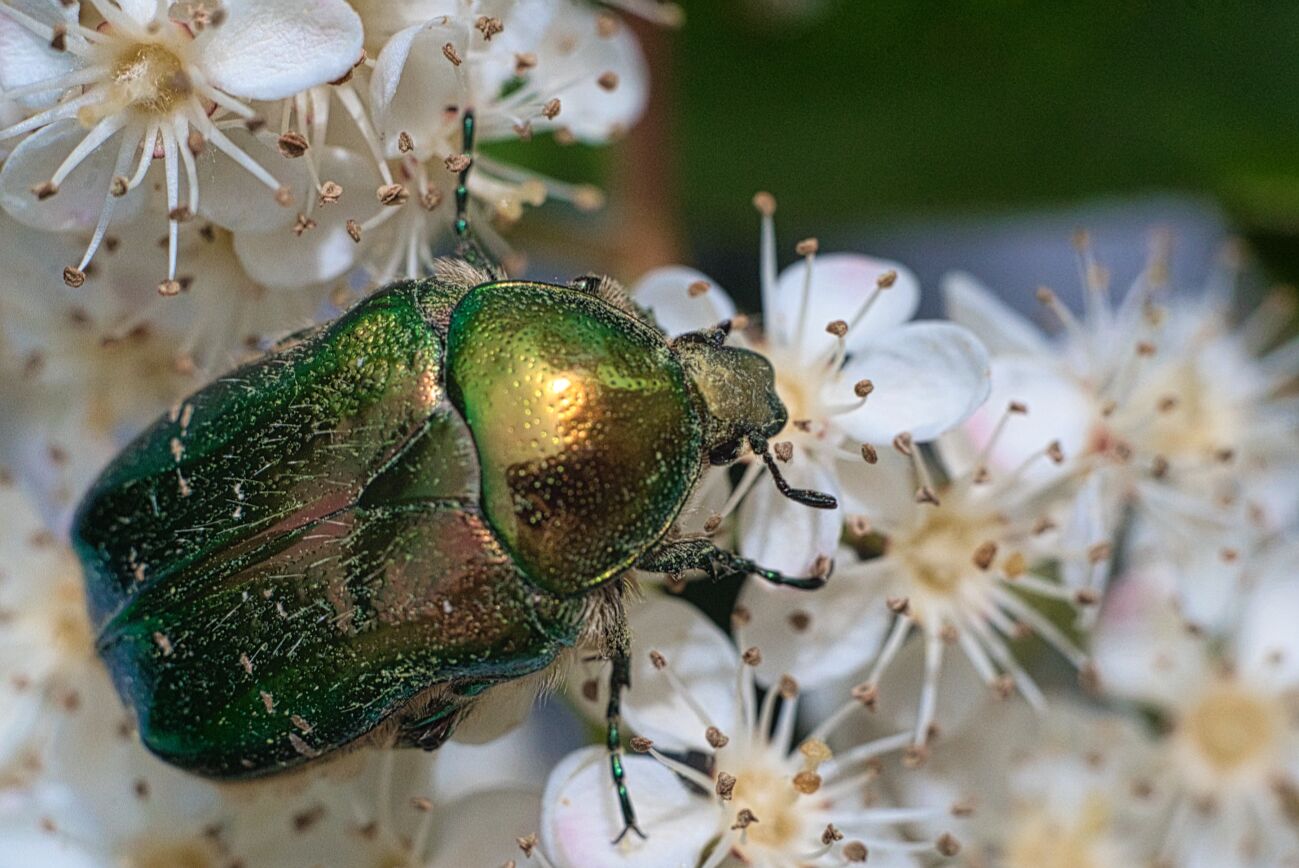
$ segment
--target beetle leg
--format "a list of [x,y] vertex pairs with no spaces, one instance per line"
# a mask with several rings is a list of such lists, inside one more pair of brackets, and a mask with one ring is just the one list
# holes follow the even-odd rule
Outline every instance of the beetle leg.
[[665,543],[647,553],[637,564],[638,568],[649,572],[670,573],[693,569],[706,571],[712,579],[730,573],[742,573],[755,575],[773,584],[808,590],[812,590],[823,586],[827,581],[832,563],[822,574],[804,577],[790,577],[779,571],[764,567],[751,560],[717,547],[707,539],[683,539]]
[[499,280],[504,277],[502,270],[487,254],[472,227],[468,214],[469,199],[468,182],[474,159],[475,116],[471,110],[466,110],[462,117],[462,154],[469,159],[460,172],[455,192],[456,213],[453,226],[456,236],[456,255],[473,266],[489,273],[493,279]]
[[646,838],[645,833],[638,827],[635,812],[626,783],[622,755],[621,737],[619,729],[621,717],[620,708],[622,690],[630,687],[630,662],[625,641],[620,641],[618,650],[614,652],[609,683],[609,697],[606,711],[607,741],[611,773],[618,796],[624,827],[614,840],[614,844],[620,843],[629,831],[633,831],[642,839]]

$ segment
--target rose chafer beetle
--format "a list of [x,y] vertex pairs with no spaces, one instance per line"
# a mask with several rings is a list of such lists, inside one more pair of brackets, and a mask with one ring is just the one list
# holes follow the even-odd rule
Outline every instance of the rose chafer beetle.
[[[442,260],[432,277],[384,287],[332,323],[303,332],[195,393],[147,429],[109,465],[82,502],[74,525],[74,543],[84,566],[98,647],[150,750],[175,766],[218,779],[246,779],[279,772],[363,743],[436,749],[484,692],[546,668],[594,629],[612,663],[607,718],[611,770],[627,829],[637,829],[620,759],[619,700],[630,679],[620,593],[628,570],[745,572],[798,588],[817,588],[824,577],[790,578],[725,551],[703,538],[677,538],[672,528],[706,464],[730,464],[747,447],[762,458],[783,494],[815,508],[834,508],[832,497],[787,486],[767,447],[788,420],[765,357],[725,345],[728,324],[670,339],[610,281],[587,276],[566,286],[507,280],[483,253],[467,222],[467,167],[457,188],[458,259]],[[473,116],[466,113],[464,151],[472,154]]]

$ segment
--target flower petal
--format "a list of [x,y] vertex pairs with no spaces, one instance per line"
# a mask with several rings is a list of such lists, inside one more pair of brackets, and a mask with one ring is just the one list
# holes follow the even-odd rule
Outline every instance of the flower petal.
[[955,471],[963,472],[978,453],[985,449],[1012,401],[1024,405],[1028,413],[1010,415],[987,456],[986,465],[993,474],[1014,471],[1033,455],[1040,453],[1053,441],[1059,441],[1065,457],[1063,465],[1041,460],[1026,468],[1023,479],[1032,484],[1043,484],[1060,478],[1074,468],[1085,452],[1100,414],[1090,395],[1079,382],[1049,358],[1017,355],[994,358],[991,363],[991,385],[988,400],[971,415],[958,432],[970,448],[965,461],[955,460]]
[[[118,133],[105,142],[78,165],[62,183],[57,194],[44,200],[38,200],[31,189],[48,182],[63,161],[86,136],[88,132],[74,120],[63,120],[49,125],[27,136],[14,150],[0,169],[0,206],[17,220],[33,228],[56,232],[87,231],[95,226],[105,205],[123,133]],[[125,222],[133,218],[144,204],[140,186],[115,203],[114,221]]]
[[1020,353],[1041,355],[1053,352],[1050,343],[1034,324],[1000,300],[993,292],[971,275],[964,272],[952,272],[943,277],[942,284],[947,316],[953,321],[970,329],[985,345],[993,355]]
[[[711,327],[735,316],[736,310],[730,296],[703,273],[685,266],[668,266],[655,269],[642,276],[630,290],[634,301],[651,312],[658,323],[668,334],[674,336]],[[699,294],[691,294],[690,287],[701,282],[708,286],[707,290]]]
[[[804,286],[807,275],[807,263],[804,259],[786,268],[779,276],[775,310],[765,311],[766,327],[773,340],[787,346],[798,346],[800,360],[811,361],[832,352],[836,339],[826,331],[826,325],[838,319],[851,324],[845,340],[850,353],[860,351],[875,339],[910,319],[915,314],[920,298],[919,282],[911,271],[899,263],[853,253],[831,253],[815,257],[804,310]],[[858,312],[877,289],[877,281],[890,270],[898,274],[893,285],[882,291],[859,322],[853,323]],[[804,325],[801,337],[797,334],[800,321]]]
[[[69,51],[57,51],[50,47],[49,41],[38,37],[6,11],[5,6],[0,5],[0,93],[10,91],[62,75],[77,67],[80,63],[79,59]],[[9,5],[25,15],[51,27],[74,24],[78,19],[79,4],[75,2],[69,5],[38,0],[10,0]],[[20,99],[20,104],[29,109],[44,108],[54,103],[60,94],[58,89]]]
[[[314,215],[319,224],[296,237],[290,228],[264,233],[236,232],[234,237],[235,253],[250,276],[270,289],[293,288],[329,283],[346,275],[356,264],[360,248],[347,231],[348,212],[339,205],[318,208]],[[345,149],[329,146],[320,157],[321,177],[330,178],[357,197],[377,188],[380,179],[372,161]]]
[[1299,586],[1294,583],[1294,565],[1299,554],[1299,545],[1292,541],[1287,544],[1281,544],[1256,559],[1261,562],[1261,584],[1249,597],[1236,632],[1235,660],[1241,672],[1258,679],[1279,692],[1293,689],[1299,682],[1299,632],[1294,629],[1295,617],[1299,610]]
[[[538,63],[534,74],[543,77],[532,84],[543,100],[557,95],[562,100],[562,114],[553,121],[533,120],[537,128],[564,127],[579,140],[591,144],[604,143],[620,131],[628,130],[642,115],[648,100],[649,73],[640,45],[629,27],[619,27],[610,36],[601,35],[597,10],[584,4],[569,2],[561,6],[537,51]],[[601,80],[614,85],[610,89],[601,84]]]
[[[739,510],[739,549],[742,554],[765,567],[796,576],[809,574],[818,557],[832,555],[837,549],[843,521],[843,509],[814,509],[784,497],[769,479],[760,479],[746,496]],[[796,450],[792,461],[781,466],[782,473],[793,488],[808,488],[838,496],[838,486],[832,476],[810,450]]]
[[840,506],[846,517],[859,516],[868,520],[872,530],[886,534],[892,533],[914,521],[918,507],[915,500],[917,481],[911,461],[892,448],[876,449],[876,464],[867,464],[865,460],[835,459],[834,473],[839,485]]
[[[881,584],[873,574],[870,563],[834,573],[825,587],[815,592],[778,587],[751,577],[741,591],[740,602],[753,616],[744,630],[744,641],[761,649],[763,657],[756,674],[764,684],[772,684],[785,674],[793,676],[802,687],[815,688],[846,677],[871,662],[893,617],[879,596]],[[856,557],[850,550],[841,550],[838,561],[847,566]]]
[[342,78],[362,56],[363,27],[360,18],[344,0],[225,0],[226,19],[220,27],[206,29],[197,40],[201,66],[211,83],[234,96],[247,99],[276,100]]
[[398,141],[400,133],[407,132],[415,145],[415,153],[425,158],[459,146],[460,119],[458,114],[444,112],[442,107],[462,105],[465,95],[463,80],[443,54],[443,46],[450,45],[463,57],[468,53],[469,29],[460,21],[439,19],[406,28],[394,36],[379,56],[370,78],[370,93],[376,129],[389,157],[399,157]]
[[639,824],[649,837],[643,840],[634,833],[626,835],[616,847],[610,843],[622,832],[622,820],[604,748],[592,747],[572,753],[551,772],[542,802],[541,837],[545,851],[559,868],[694,868],[721,823],[721,812],[711,799],[693,794],[673,772],[646,756],[628,756],[623,761]]
[[648,657],[651,651],[658,651],[697,705],[709,716],[709,722],[725,731],[739,725],[740,716],[736,695],[738,659],[734,646],[722,631],[689,603],[660,595],[631,613],[633,689],[623,697],[623,714],[630,728],[670,751],[710,749],[704,736],[709,723],[702,721],[664,672],[657,670]]
[[538,832],[541,810],[541,800],[538,794],[519,790],[494,790],[475,794],[439,808],[437,844],[429,864],[451,866],[492,866],[506,864],[519,855],[519,840]]
[[873,340],[865,350],[850,360],[844,371],[847,382],[870,378],[875,388],[862,408],[836,418],[836,423],[855,439],[871,443],[888,443],[900,432],[910,432],[916,441],[929,441],[968,418],[986,399],[991,384],[987,351],[967,329],[947,322],[918,322],[905,324]]
[[[261,233],[286,228],[294,222],[295,210],[279,205],[274,198],[274,191],[220,149],[209,145],[196,160],[200,190],[199,211],[201,216],[227,229]],[[240,127],[223,131],[231,142],[293,193],[294,201],[300,205],[310,193],[310,181],[306,158],[287,159],[275,148],[273,136],[268,133],[256,135]],[[372,190],[363,191],[368,197]]]

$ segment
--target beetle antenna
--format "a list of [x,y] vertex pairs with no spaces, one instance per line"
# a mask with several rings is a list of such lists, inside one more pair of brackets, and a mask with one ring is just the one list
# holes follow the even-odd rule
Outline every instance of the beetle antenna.
[[838,506],[836,498],[831,495],[813,490],[792,488],[782,474],[768,448],[766,440],[755,436],[750,438],[750,444],[754,452],[761,455],[779,492],[784,496],[801,504],[817,509],[834,509]]
[[472,227],[468,214],[469,202],[468,182],[474,161],[475,117],[473,109],[465,109],[462,118],[462,154],[467,160],[459,174],[455,194],[455,218],[453,226],[456,237],[456,255],[470,264],[486,271],[496,280],[503,276],[501,270],[487,254]]

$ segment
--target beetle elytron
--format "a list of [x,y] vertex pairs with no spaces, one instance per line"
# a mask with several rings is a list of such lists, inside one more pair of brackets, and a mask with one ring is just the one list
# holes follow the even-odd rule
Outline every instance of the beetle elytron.
[[[755,353],[725,346],[727,325],[670,339],[610,282],[586,277],[566,286],[505,280],[482,252],[466,220],[467,168],[456,191],[459,259],[444,260],[434,276],[381,289],[334,322],[308,331],[195,393],[151,426],[104,471],[79,508],[73,539],[84,565],[99,648],[150,749],[169,763],[212,778],[239,779],[272,774],[355,744],[377,742],[434,749],[446,739],[475,698],[495,685],[544,669],[592,623],[620,624],[622,577],[627,571],[744,571],[793,587],[816,588],[823,577],[788,578],[695,538],[675,539],[670,532],[705,463],[732,463],[746,446],[762,457],[781,492],[812,507],[834,508],[832,497],[787,486],[766,446],[787,421],[769,362]],[[620,761],[619,698],[630,679],[624,629],[604,637],[612,666],[607,728],[611,767],[627,830],[637,828]],[[473,116],[466,113],[464,151],[472,154]]]

